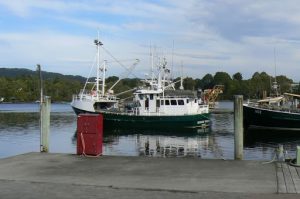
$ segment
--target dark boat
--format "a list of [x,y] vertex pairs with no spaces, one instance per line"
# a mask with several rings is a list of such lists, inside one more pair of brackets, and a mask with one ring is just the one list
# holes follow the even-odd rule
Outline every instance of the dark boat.
[[247,103],[243,105],[244,125],[245,129],[250,128],[263,128],[268,129],[289,130],[293,130],[300,131],[300,108],[299,103],[300,95],[289,93],[284,93],[284,95],[276,97],[272,97],[261,100],[255,103]]

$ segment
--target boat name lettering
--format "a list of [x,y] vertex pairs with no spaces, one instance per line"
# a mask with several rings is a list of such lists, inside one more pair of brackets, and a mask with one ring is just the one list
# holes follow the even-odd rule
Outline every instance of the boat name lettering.
[[256,115],[257,114],[261,114],[261,110],[255,110]]

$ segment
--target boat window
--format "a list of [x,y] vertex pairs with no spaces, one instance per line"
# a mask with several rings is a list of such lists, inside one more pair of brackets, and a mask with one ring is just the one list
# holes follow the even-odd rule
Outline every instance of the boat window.
[[148,97],[145,101],[145,108],[148,108],[149,106],[149,101]]
[[184,105],[184,100],[178,100],[178,105]]
[[164,100],[161,100],[161,105],[164,105]]
[[140,100],[143,100],[143,96],[144,95],[140,94],[139,95]]
[[186,99],[186,103],[189,103],[189,99]]
[[171,100],[171,105],[177,105],[177,101],[175,100]]
[[170,101],[169,100],[165,100],[165,105],[170,105]]
[[194,102],[197,103],[197,99],[195,99]]
[[153,100],[153,94],[150,94],[150,100]]
[[156,100],[156,107],[160,107],[160,100]]

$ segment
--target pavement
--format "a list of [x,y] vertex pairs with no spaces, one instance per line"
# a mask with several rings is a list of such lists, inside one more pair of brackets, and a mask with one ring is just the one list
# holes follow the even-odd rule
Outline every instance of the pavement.
[[210,160],[205,160],[197,158],[166,158],[134,157],[116,156],[86,157],[68,154],[29,153],[2,159],[0,159],[0,198],[46,198],[132,198],[176,198],[270,198],[299,198],[298,194],[277,194],[277,187],[276,168],[275,164],[263,164],[259,161]]

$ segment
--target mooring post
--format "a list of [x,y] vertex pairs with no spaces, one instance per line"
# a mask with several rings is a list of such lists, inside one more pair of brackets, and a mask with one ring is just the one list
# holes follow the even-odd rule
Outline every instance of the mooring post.
[[40,112],[41,128],[40,137],[41,135],[40,151],[43,152],[49,152],[49,142],[50,124],[50,119],[51,101],[51,97],[49,96],[44,96],[43,100],[41,103]]
[[300,146],[297,146],[296,149],[296,165],[299,165],[300,167]]
[[235,160],[242,160],[243,158],[243,96],[241,95],[235,95],[234,104],[234,146],[234,153]]

